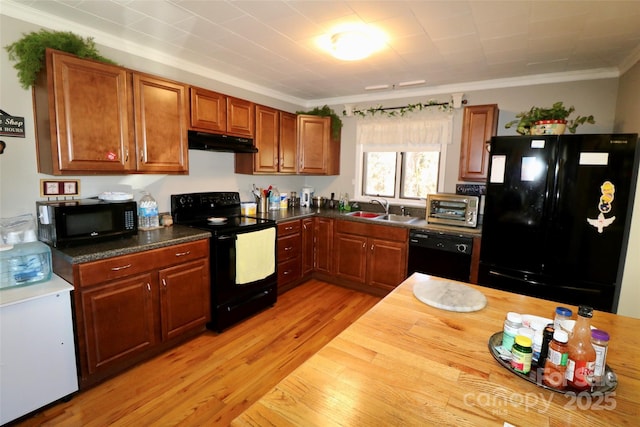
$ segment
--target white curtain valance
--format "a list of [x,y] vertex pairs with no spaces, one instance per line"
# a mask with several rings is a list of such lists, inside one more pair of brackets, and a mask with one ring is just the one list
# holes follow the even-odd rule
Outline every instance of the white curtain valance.
[[452,144],[453,114],[412,114],[411,117],[375,117],[358,119],[357,126],[357,143],[365,145],[394,145],[419,146],[437,144]]

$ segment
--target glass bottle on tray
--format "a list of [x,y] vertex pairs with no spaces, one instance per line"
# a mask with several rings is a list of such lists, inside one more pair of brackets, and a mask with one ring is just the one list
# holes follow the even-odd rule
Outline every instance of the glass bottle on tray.
[[573,331],[567,343],[569,351],[566,374],[566,378],[569,386],[578,391],[588,390],[592,384],[596,358],[596,354],[591,341],[591,335],[590,320],[593,315],[593,308],[588,306],[579,306],[578,314]]

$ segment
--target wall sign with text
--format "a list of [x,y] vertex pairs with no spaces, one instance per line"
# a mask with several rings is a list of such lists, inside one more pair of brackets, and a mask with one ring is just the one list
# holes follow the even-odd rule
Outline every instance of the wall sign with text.
[[24,126],[25,122],[24,117],[12,116],[0,109],[0,136],[9,136],[25,138],[25,128]]

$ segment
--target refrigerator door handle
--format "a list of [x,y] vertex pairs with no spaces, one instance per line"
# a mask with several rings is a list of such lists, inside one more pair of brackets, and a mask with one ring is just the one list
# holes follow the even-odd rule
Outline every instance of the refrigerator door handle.
[[[495,271],[496,270],[489,270],[489,275],[504,278],[515,280],[520,280],[525,281],[529,284],[538,285],[542,287],[551,288],[557,287],[548,283],[538,282],[529,280],[526,274],[521,277],[519,277]],[[573,291],[581,293],[588,293],[597,295],[601,292],[599,290],[565,285],[563,285],[560,287],[564,290]]]

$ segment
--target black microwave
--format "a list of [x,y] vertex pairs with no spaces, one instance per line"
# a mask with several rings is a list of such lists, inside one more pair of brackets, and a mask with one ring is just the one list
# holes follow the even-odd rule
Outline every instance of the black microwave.
[[137,205],[135,201],[104,201],[97,199],[87,199],[56,201],[36,201],[39,240],[55,247],[66,247],[126,237],[137,234]]

